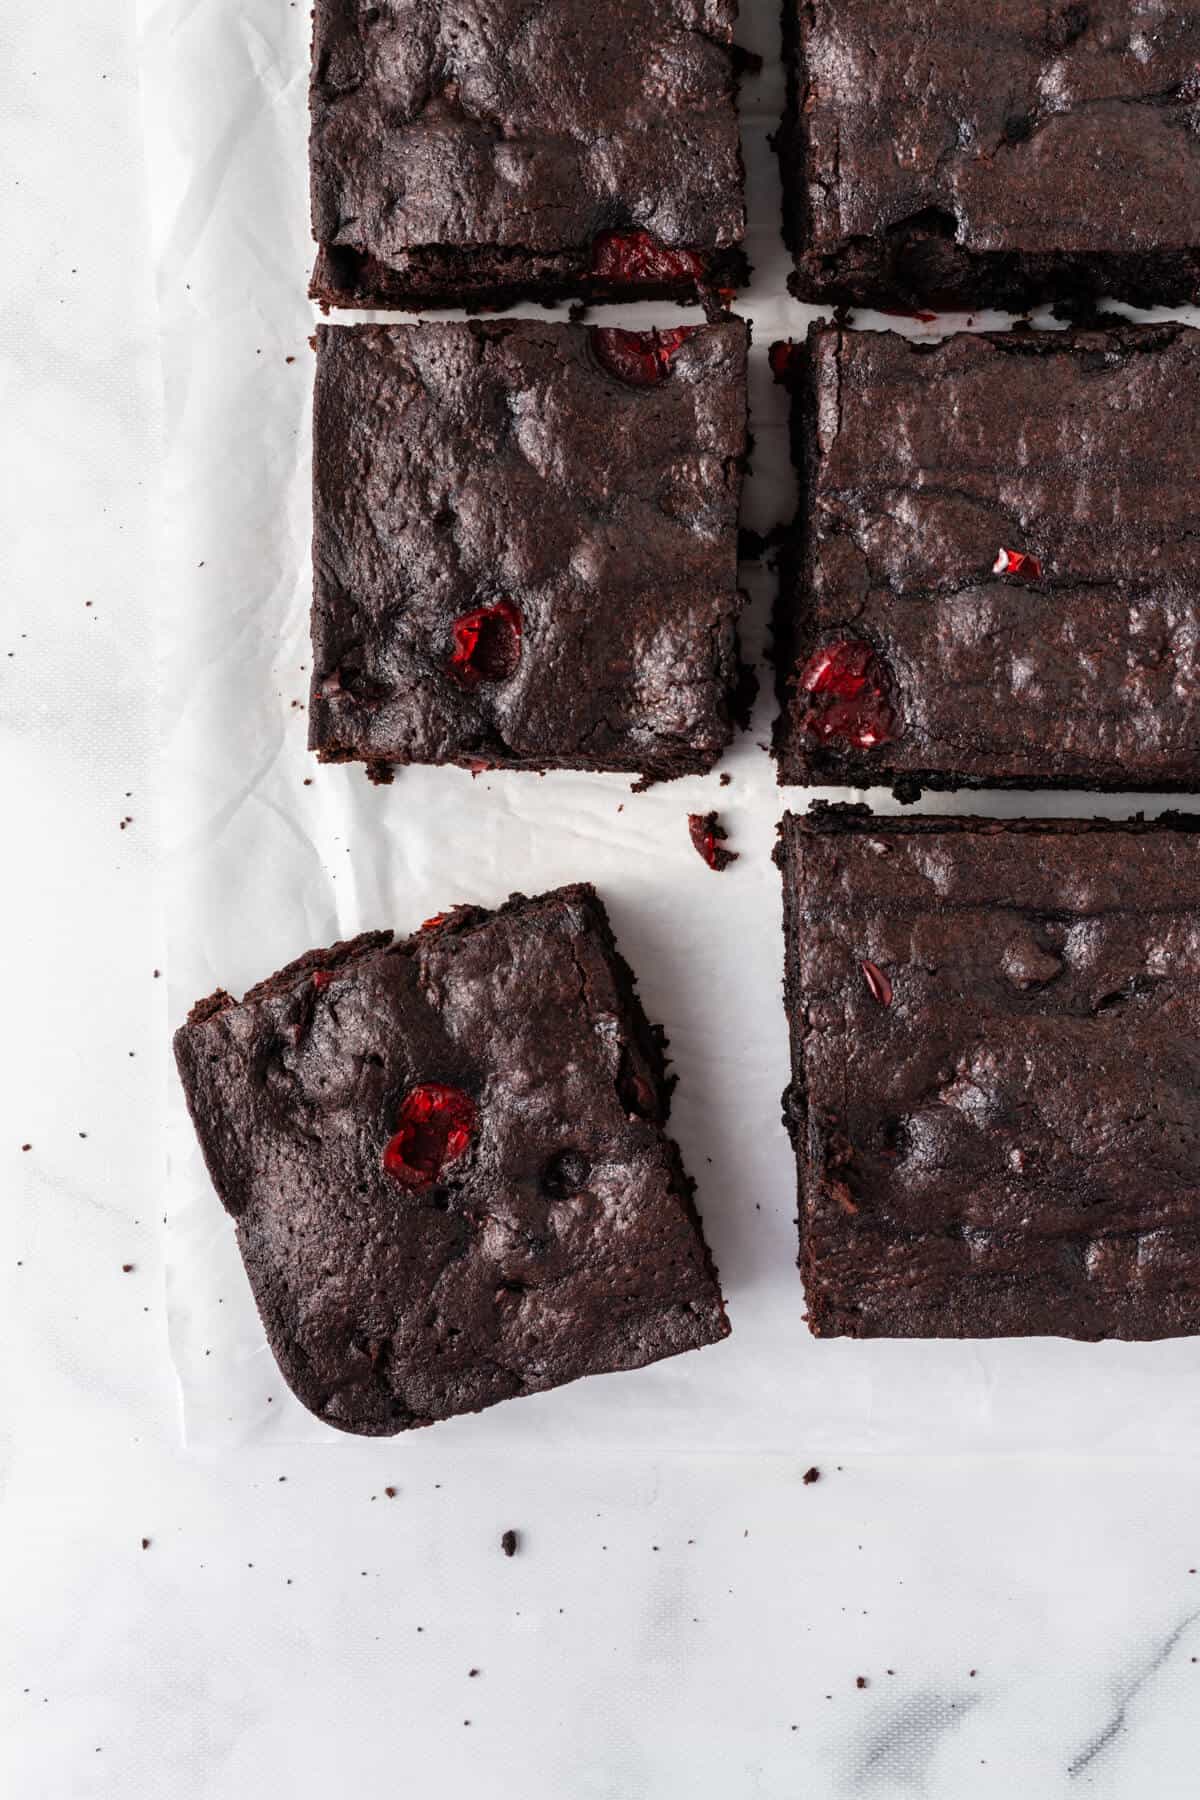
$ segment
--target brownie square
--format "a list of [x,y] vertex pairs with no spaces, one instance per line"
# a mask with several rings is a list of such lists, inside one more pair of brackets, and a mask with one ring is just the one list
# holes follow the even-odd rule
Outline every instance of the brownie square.
[[788,104],[779,146],[785,201],[785,236],[797,262],[791,288],[800,298],[897,307],[990,305],[1016,311],[1050,297],[1086,304],[1103,295],[1142,305],[1186,303],[1200,297],[1200,0],[1070,0],[942,0],[935,6],[915,0],[784,0]]
[[661,1034],[648,1023],[596,892],[582,884],[489,911],[461,906],[403,941],[378,932],[304,956],[236,1001],[222,991],[199,1004],[174,1039],[179,1070],[213,1184],[230,1215],[271,1348],[291,1389],[321,1420],[350,1432],[384,1436],[594,1373],[636,1367],[725,1337],[729,1325],[678,1150],[664,1129],[670,1102]]
[[865,807],[833,807],[783,819],[778,855],[784,886],[787,1004],[794,1076],[784,1103],[799,1165],[801,1259],[811,1329],[816,1336],[1158,1338],[1200,1331],[1200,821],[1169,814],[1155,822],[874,818]]
[[453,8],[432,0],[316,0],[311,97],[311,167],[314,235],[319,247],[312,292],[324,305],[420,308],[455,305],[495,307],[523,298],[550,300],[577,294],[596,301],[663,296],[714,301],[744,279],[744,180],[735,103],[734,0],[541,0],[467,0]]
[[776,633],[781,710],[775,741],[781,783],[888,784],[909,799],[922,787],[1061,786],[1100,790],[1200,789],[1200,332],[1177,325],[1087,331],[962,334],[934,343],[880,333],[814,328],[805,347],[777,347],[774,357],[793,393],[793,433],[803,498],[796,533],[783,561]]
[[737,517],[746,446],[746,326],[733,322],[647,334],[528,321],[320,329],[315,415],[314,655],[309,744],[325,761],[363,760],[376,768],[415,762],[508,768],[614,770],[660,779],[710,769],[729,742],[738,658]]

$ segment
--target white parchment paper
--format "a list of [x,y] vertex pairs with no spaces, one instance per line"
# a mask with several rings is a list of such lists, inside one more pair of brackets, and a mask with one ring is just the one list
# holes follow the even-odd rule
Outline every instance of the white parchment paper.
[[[734,1333],[727,1344],[631,1374],[594,1379],[436,1428],[440,1444],[787,1455],[848,1451],[1176,1450],[1200,1436],[1200,1340],[1095,1347],[1055,1341],[817,1343],[808,1336],[795,1260],[795,1171],[778,1104],[788,1074],[778,876],[770,860],[779,814],[812,796],[777,789],[766,746],[774,704],[762,655],[771,596],[768,570],[744,571],[752,599],[744,635],[763,682],[754,723],[723,764],[733,783],[691,778],[635,796],[621,777],[410,771],[375,789],[359,768],[320,768],[306,751],[310,518],[308,421],[312,371],[306,164],[308,8],[279,0],[140,0],[142,69],[160,300],[168,449],[162,512],[170,583],[160,598],[172,1023],[217,985],[238,993],[300,952],[373,927],[409,928],[460,900],[485,903],[583,878],[603,893],[650,1016],[667,1026],[679,1082],[672,1114],[727,1293]],[[228,1221],[209,1186],[174,1077],[166,1210],[170,1331],[189,1442],[208,1451],[244,1441],[340,1441],[291,1399],[267,1350]],[[775,169],[765,141],[782,108],[776,0],[746,0],[740,41],[766,58],[764,74],[745,83],[742,120],[750,178],[752,289],[737,309],[753,321],[752,425],[756,445],[743,522],[764,530],[793,509],[782,396],[769,379],[765,353],[774,337],[802,334],[812,313],[787,299]],[[1007,795],[926,801],[926,810],[1069,814],[1161,809],[1152,798]],[[720,877],[706,870],[687,840],[687,812],[718,805],[741,859]],[[604,309],[610,322],[637,325],[679,318],[669,307]],[[867,326],[920,327],[863,314]]]

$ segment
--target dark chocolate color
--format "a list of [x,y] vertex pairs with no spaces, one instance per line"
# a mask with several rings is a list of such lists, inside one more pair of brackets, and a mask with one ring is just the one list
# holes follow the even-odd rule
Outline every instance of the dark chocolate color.
[[[818,1336],[1155,1338],[1200,1332],[1200,820],[1167,815],[1156,823],[879,818],[863,808],[830,807],[784,817],[777,857],[784,875],[786,993],[794,1069],[784,1108],[799,1162],[801,1259],[811,1330]],[[872,963],[891,985],[885,1005],[863,972]]]
[[1188,303],[1200,297],[1200,0],[1166,0],[1153,7],[1127,0],[938,0],[885,0],[783,0],[790,98],[779,144],[785,199],[785,235],[797,262],[792,288],[800,298],[903,307],[992,305],[1015,311],[1050,297],[1085,303],[1103,295],[1143,305]]
[[[696,328],[672,348],[663,379],[629,386],[599,360],[597,328],[523,321],[319,329],[315,407],[314,654],[309,743],[323,760],[624,771],[655,779],[710,770],[730,740],[738,679],[737,517],[746,448],[746,326],[738,321]],[[469,685],[454,670],[455,621],[503,603],[521,616],[519,653]]]
[[[174,1039],[179,1070],[213,1183],[231,1216],[268,1339],[285,1378],[304,1404],[331,1426],[383,1436],[594,1373],[635,1367],[724,1338],[729,1326],[677,1147],[664,1131],[670,1098],[660,1035],[650,1028],[595,891],[581,884],[531,899],[518,896],[494,913],[463,906],[406,941],[378,932],[304,957],[250,991],[239,1005],[221,991],[198,1005]],[[473,1099],[478,1114],[468,1150],[426,1187],[402,1186],[381,1165],[405,1095],[424,1083],[448,1084]]]
[[[602,7],[579,0],[464,0],[453,8],[434,0],[316,0],[311,97],[312,222],[319,249],[312,293],[326,305],[420,308],[460,304],[487,306],[580,294],[592,301],[663,295],[692,299],[745,280],[743,173],[735,105],[734,0],[610,0]],[[661,281],[602,279],[592,273],[596,238],[611,231],[645,230],[666,247],[691,252],[701,272]]]
[[[922,787],[995,786],[1200,790],[1200,332],[1174,324],[1098,331],[961,334],[937,343],[818,326],[789,356],[794,443],[803,496],[794,540],[781,562],[777,666],[782,710],[774,736],[781,783],[899,786],[906,798]],[[899,729],[890,741],[864,749],[817,737],[798,677],[816,648],[847,639],[871,644],[892,676]],[[1034,578],[993,573],[1000,549],[1029,553],[1042,565]]]

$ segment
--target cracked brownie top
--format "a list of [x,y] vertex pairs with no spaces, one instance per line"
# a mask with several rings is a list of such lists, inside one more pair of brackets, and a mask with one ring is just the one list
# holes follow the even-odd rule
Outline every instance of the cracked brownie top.
[[[440,303],[498,291],[589,290],[598,280],[634,290],[650,281],[672,288],[704,275],[713,254],[740,244],[744,225],[743,180],[735,102],[732,39],[736,0],[611,0],[601,7],[572,0],[466,0],[452,8],[434,0],[317,0],[311,94],[313,221],[322,254],[316,289],[332,303]],[[604,245],[611,234],[650,241],[658,269],[604,266]]]
[[963,334],[933,343],[884,334],[813,328],[806,346],[781,347],[774,357],[793,393],[794,435],[804,494],[794,542],[785,562],[777,629],[782,710],[776,737],[781,781],[940,786],[996,784],[1193,790],[1200,786],[1200,543],[1195,498],[1200,482],[1200,331],[1169,325],[1096,331]]
[[315,1414],[344,1430],[382,1436],[596,1372],[634,1367],[722,1338],[729,1328],[677,1148],[663,1129],[669,1104],[661,1035],[649,1027],[595,891],[581,884],[531,899],[518,896],[496,912],[461,906],[404,941],[379,932],[303,957],[235,1002],[221,991],[198,1005],[175,1038],[179,1071],[214,1186],[231,1216],[268,1339],[288,1384]]
[[738,677],[737,517],[746,445],[746,326],[732,322],[649,333],[525,322],[322,329],[319,333],[314,435],[315,526],[311,745],[325,760],[619,770],[656,778],[710,769],[729,740],[732,696]]
[[797,291],[831,298],[1019,306],[1057,292],[1101,293],[1142,303],[1183,302],[1200,291],[1200,3],[1190,0],[945,0],[936,7],[899,0],[876,6],[857,0],[787,0],[791,97],[781,146],[789,235],[798,259]]
[[1200,1331],[1200,1032],[1200,821],[1167,816],[1154,823],[878,819],[860,806],[784,817],[779,852],[785,898],[786,994],[794,1065],[786,1112],[800,1162],[801,1254],[812,1331],[819,1335],[1159,1337]]

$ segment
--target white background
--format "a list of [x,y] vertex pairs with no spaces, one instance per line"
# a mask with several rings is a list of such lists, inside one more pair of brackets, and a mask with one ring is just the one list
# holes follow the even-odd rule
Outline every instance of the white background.
[[[0,172],[6,257],[0,295],[4,470],[0,754],[5,829],[0,1342],[0,1793],[34,1797],[421,1794],[577,1800],[898,1795],[1194,1795],[1200,1667],[1195,1365],[1190,1348],[954,1347],[813,1346],[804,1333],[793,1259],[791,1172],[776,1101],[785,1076],[770,826],[780,806],[761,752],[769,704],[729,761],[734,786],[691,782],[630,800],[623,782],[419,774],[377,794],[355,770],[309,770],[303,744],[303,419],[308,389],[302,113],[305,23],[298,7],[191,0],[134,10],[48,3],[0,18]],[[440,905],[581,874],[601,880],[652,1014],[668,1023],[681,1079],[675,1118],[725,1280],[736,1335],[726,1347],[382,1445],[311,1432],[270,1377],[218,1211],[186,1159],[163,1176],[167,1024],[217,979],[237,989],[345,922],[409,924]],[[758,470],[750,520],[769,523],[783,446],[761,365],[770,331],[804,323],[778,293],[773,192],[755,180]],[[743,859],[713,878],[685,843],[682,815],[700,799],[721,801]],[[156,642],[165,658],[169,780],[160,783],[153,720]],[[170,1009],[160,911],[166,897],[174,920]],[[752,114],[776,111],[777,82],[747,89]],[[746,139],[758,173],[765,125],[750,116]],[[761,642],[766,583],[757,582],[750,638]],[[524,1538],[512,1562],[497,1547],[509,1525]],[[220,744],[204,728],[225,704]]]

